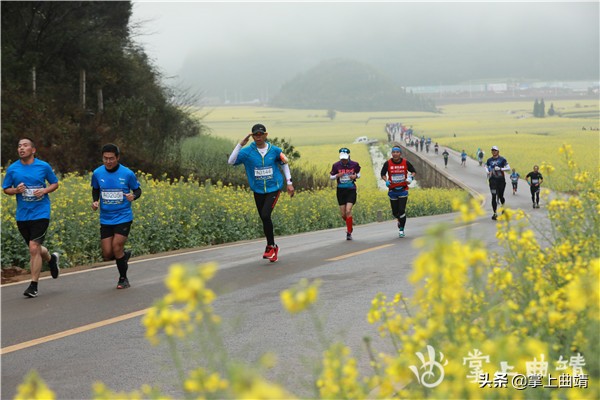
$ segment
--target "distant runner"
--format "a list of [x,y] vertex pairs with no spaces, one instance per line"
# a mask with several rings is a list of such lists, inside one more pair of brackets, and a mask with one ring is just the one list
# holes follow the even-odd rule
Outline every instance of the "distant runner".
[[[385,181],[388,188],[389,188],[388,195],[390,199],[390,203],[393,216],[398,220],[399,236],[401,238],[405,237],[406,211],[406,207],[408,196],[409,185],[416,174],[416,171],[410,162],[402,158],[402,150],[398,144],[394,142],[391,154],[393,157],[385,162],[381,170],[381,179]],[[412,172],[412,176],[408,174]]]
[[480,166],[482,166],[483,162],[484,154],[483,150],[482,150],[479,148],[478,147],[477,154],[479,165]]
[[352,240],[353,226],[352,208],[357,199],[357,192],[356,181],[360,176],[360,172],[361,168],[358,162],[350,160],[350,150],[344,147],[339,150],[339,156],[340,160],[332,165],[332,169],[330,173],[330,180],[337,180],[337,190],[336,195],[342,218],[346,224],[346,240]]
[[492,199],[492,203],[493,213],[492,220],[497,220],[497,207],[498,199],[502,206],[505,202],[504,193],[506,184],[504,171],[510,171],[510,167],[507,160],[499,155],[499,149],[496,145],[491,148],[492,156],[486,161],[486,167]]
[[519,175],[513,167],[510,177],[511,182],[513,191],[513,195],[515,195],[517,193],[518,183],[520,177],[520,173]]
[[463,149],[461,153],[461,166],[466,167],[467,154],[464,149]]
[[531,196],[533,204],[533,208],[539,208],[539,199],[540,187],[543,182],[543,177],[541,173],[539,173],[539,166],[534,164],[533,170],[526,175],[526,179],[530,187]]

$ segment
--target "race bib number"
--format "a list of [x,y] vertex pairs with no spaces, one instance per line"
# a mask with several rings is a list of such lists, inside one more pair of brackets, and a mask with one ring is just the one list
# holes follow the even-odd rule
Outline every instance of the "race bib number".
[[405,174],[393,174],[391,177],[391,182],[394,183],[401,183],[405,181],[406,179],[406,178]]
[[260,180],[268,180],[273,178],[273,168],[271,167],[264,167],[260,168],[255,168],[254,173],[254,175],[255,179]]
[[102,200],[104,204],[119,204],[123,203],[123,200],[124,196],[123,191],[118,189],[113,189],[115,190],[103,190],[101,193]]
[[539,179],[532,179],[532,184],[538,184],[539,183]]
[[340,183],[350,183],[351,181],[350,176],[347,174],[345,174],[340,177]]
[[44,188],[41,186],[37,186],[39,187],[30,187],[26,188],[24,192],[22,193],[22,197],[23,201],[32,202],[37,201],[41,201],[44,197],[45,196],[39,197],[39,198],[35,196],[34,192],[39,189],[40,189]]

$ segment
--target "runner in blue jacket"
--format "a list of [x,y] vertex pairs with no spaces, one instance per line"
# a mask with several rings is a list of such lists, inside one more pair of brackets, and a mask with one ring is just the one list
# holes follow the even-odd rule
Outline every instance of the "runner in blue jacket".
[[[263,124],[255,124],[248,135],[237,144],[230,156],[228,161],[229,165],[244,165],[251,190],[254,192],[255,203],[262,222],[267,244],[263,257],[271,262],[277,261],[279,248],[274,242],[274,229],[271,215],[281,192],[287,186],[287,193],[292,197],[295,191],[293,186],[287,158],[279,147],[273,145],[267,141],[268,132]],[[244,148],[252,135],[254,142]]]

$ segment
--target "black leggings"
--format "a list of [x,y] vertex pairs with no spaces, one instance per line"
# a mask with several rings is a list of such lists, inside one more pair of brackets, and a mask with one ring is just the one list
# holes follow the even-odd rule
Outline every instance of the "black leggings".
[[390,202],[393,216],[399,221],[399,227],[404,228],[407,219],[406,216],[406,211],[405,213],[408,197],[400,197],[394,200],[390,199]]
[[254,192],[254,196],[255,202],[258,212],[263,224],[263,228],[265,236],[267,240],[267,245],[275,246],[274,237],[274,230],[273,223],[271,217],[272,212],[276,204],[280,194],[280,191],[270,193],[262,194]]
[[497,207],[497,198],[503,206],[505,202],[504,193],[506,185],[505,179],[496,179],[492,178],[488,180],[492,197],[492,206],[494,213],[496,213]]
[[532,202],[538,204],[539,202],[540,187],[538,186],[532,186],[534,185],[530,186],[530,192],[531,194]]

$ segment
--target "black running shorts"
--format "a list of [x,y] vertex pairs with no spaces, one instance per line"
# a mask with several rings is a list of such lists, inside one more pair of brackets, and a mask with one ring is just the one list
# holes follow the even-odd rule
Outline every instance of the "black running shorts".
[[49,219],[39,219],[37,220],[21,221],[17,221],[17,225],[18,229],[25,241],[28,246],[29,242],[33,241],[41,245],[44,241],[47,229],[49,225]]
[[348,203],[355,204],[357,200],[357,193],[356,189],[344,188],[337,188],[337,199],[338,203],[340,206],[344,205]]
[[115,225],[108,225],[102,224],[100,229],[101,239],[112,237],[116,234],[122,235],[123,236],[128,237],[133,220],[129,222]]

